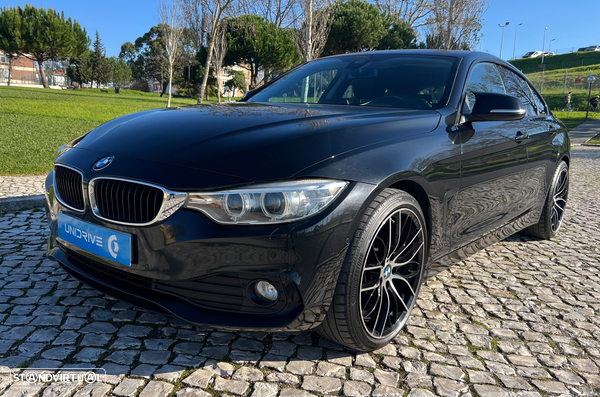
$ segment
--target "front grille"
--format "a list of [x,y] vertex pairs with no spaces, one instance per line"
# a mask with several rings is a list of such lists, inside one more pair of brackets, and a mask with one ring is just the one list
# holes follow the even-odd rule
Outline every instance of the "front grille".
[[[279,312],[285,305],[285,294],[280,294],[280,299],[275,305],[264,307],[252,305],[246,295],[247,285],[256,279],[257,275],[250,273],[224,273],[211,275],[188,281],[171,281],[159,280],[141,276],[102,264],[62,246],[68,260],[79,269],[94,277],[122,290],[131,291],[136,295],[152,300],[161,299],[159,300],[183,301],[194,306],[212,310],[225,311],[235,313],[251,313],[255,314]],[[260,275],[260,279],[268,279],[277,286],[280,291],[284,291],[278,276],[266,275]]]
[[62,203],[76,210],[83,211],[85,207],[82,186],[82,175],[73,169],[58,165],[55,165],[55,186],[58,197]]
[[99,216],[105,219],[131,224],[144,224],[152,222],[159,214],[165,195],[164,191],[158,188],[151,186],[134,182],[114,179],[96,179],[93,183],[93,201],[95,205],[94,212]]

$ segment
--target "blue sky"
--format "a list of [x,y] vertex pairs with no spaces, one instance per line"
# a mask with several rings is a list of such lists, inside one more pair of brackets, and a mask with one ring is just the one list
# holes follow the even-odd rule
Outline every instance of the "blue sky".
[[[580,0],[563,1],[553,0],[492,0],[490,7],[484,16],[484,24],[482,45],[476,47],[499,57],[500,52],[502,28],[497,25],[510,22],[504,30],[503,59],[512,59],[515,36],[515,26],[524,23],[518,27],[516,53],[518,58],[528,51],[541,50],[544,36],[544,28],[547,27],[545,45],[547,51],[550,40],[555,39],[550,45],[553,52],[558,49],[560,53],[591,45],[600,45],[600,21],[597,10],[599,3]],[[92,40],[97,29],[107,51],[107,56],[118,55],[122,44],[128,41],[132,42],[147,31],[158,22],[157,4],[156,0],[103,0],[95,2],[83,0],[44,0],[12,1],[0,0],[0,7],[11,7],[28,3],[39,7],[54,8],[79,21],[86,29]]]

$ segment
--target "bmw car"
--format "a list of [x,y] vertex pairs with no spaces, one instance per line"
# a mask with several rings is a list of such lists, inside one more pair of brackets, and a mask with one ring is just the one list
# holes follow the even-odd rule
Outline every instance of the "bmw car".
[[556,118],[528,79],[511,65],[489,54],[457,51],[409,50],[347,54],[310,61],[247,93],[239,102],[150,110],[113,119],[62,147],[45,184],[50,231],[47,251],[72,276],[101,291],[141,307],[177,316],[191,323],[227,329],[299,332],[313,328],[325,337],[358,351],[371,351],[389,343],[403,327],[413,309],[422,283],[442,269],[518,231],[540,239],[554,239],[561,226],[568,196],[570,153],[566,127]]

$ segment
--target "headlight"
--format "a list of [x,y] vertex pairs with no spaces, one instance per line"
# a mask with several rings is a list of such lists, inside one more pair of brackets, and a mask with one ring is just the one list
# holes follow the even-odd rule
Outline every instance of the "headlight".
[[260,185],[254,185],[242,188],[219,192],[205,193],[189,193],[185,207],[201,211],[218,223],[231,224],[267,224],[291,222],[314,215],[328,206],[344,189],[349,183],[344,181],[316,180],[302,180]]

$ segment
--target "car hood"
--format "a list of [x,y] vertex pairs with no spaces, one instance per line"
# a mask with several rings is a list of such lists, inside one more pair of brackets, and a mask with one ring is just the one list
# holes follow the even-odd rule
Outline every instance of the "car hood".
[[434,110],[408,110],[339,106],[287,104],[226,103],[154,110],[131,114],[109,121],[89,133],[75,145],[76,151],[83,150],[140,159],[252,180],[275,180],[289,177],[300,171],[317,163],[348,152],[390,140],[400,139],[408,135],[419,134],[433,130],[439,123],[440,115]]

